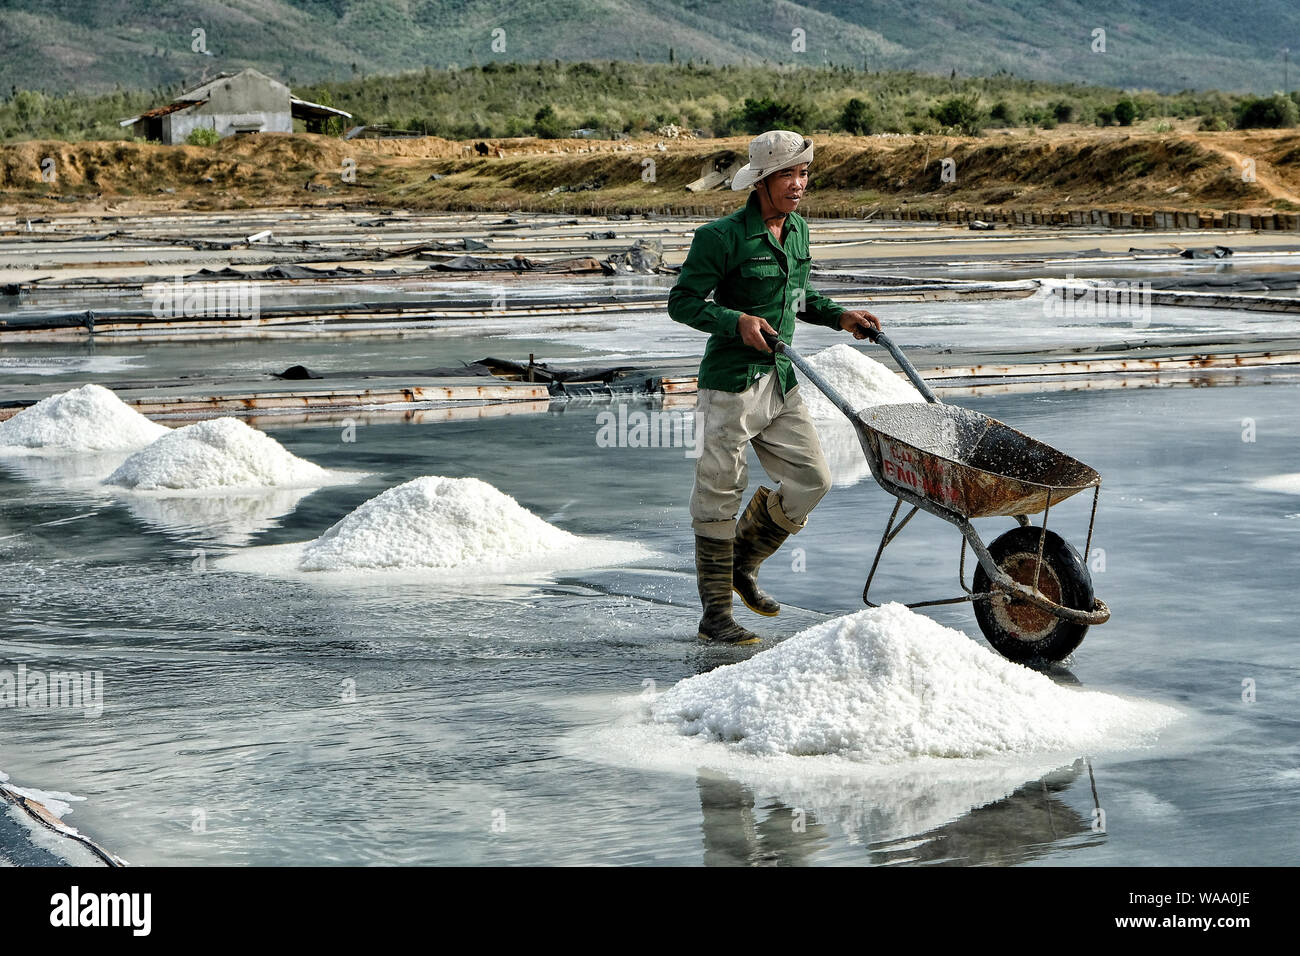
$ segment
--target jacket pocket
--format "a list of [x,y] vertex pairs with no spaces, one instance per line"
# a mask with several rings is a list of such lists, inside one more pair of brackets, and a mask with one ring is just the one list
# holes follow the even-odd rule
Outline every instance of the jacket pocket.
[[748,261],[741,264],[739,271],[742,278],[749,279],[756,279],[777,278],[782,276],[782,270],[777,262],[769,260],[767,261]]

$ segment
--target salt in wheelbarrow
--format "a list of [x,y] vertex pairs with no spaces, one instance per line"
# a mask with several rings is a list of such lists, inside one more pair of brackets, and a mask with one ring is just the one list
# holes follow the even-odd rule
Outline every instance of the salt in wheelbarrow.
[[[984,414],[940,402],[904,355],[883,331],[868,336],[888,351],[927,402],[854,408],[794,349],[768,336],[768,343],[783,354],[852,421],[876,482],[897,499],[884,531],[863,590],[863,601],[870,607],[869,590],[884,551],[920,509],[954,524],[963,535],[958,578],[964,593],[958,597],[910,603],[911,608],[971,601],[979,626],[995,650],[1013,661],[1061,661],[1080,645],[1089,626],[1106,622],[1111,612],[1094,594],[1091,577],[1083,559],[1063,538],[1046,528],[1051,507],[1090,487],[1094,491],[1085,554],[1090,554],[1101,477],[1094,469]],[[1013,517],[1018,525],[986,546],[970,520],[993,516]],[[971,588],[965,584],[965,556],[968,543],[978,561]],[[895,525],[898,514],[905,501],[912,509]],[[1028,515],[1043,514],[1042,526],[1031,525]]]

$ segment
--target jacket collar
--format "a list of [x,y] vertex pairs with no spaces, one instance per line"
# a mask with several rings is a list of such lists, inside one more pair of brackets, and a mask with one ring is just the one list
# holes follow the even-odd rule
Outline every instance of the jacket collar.
[[747,238],[761,237],[765,232],[769,232],[762,218],[759,197],[756,190],[751,190],[745,208],[745,225]]
[[[746,238],[756,238],[771,234],[764,221],[761,214],[761,207],[757,190],[751,190],[744,211],[744,221]],[[799,218],[797,213],[791,212],[787,217],[787,235],[791,234],[798,228]],[[780,245],[772,236],[774,245]]]

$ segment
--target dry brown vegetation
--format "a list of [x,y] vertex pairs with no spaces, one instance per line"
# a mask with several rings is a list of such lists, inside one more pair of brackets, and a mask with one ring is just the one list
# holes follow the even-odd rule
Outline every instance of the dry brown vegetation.
[[[712,214],[734,209],[739,198],[728,189],[692,194],[683,188],[712,163],[744,156],[748,139],[602,141],[519,139],[492,140],[488,157],[479,156],[472,144],[435,138],[348,141],[313,135],[264,134],[225,140],[213,147],[149,145],[125,142],[28,142],[0,147],[0,205],[11,212],[73,205],[89,209],[144,205],[196,209],[240,208],[255,205],[369,204],[427,209],[519,209],[595,212],[673,210]],[[810,215],[859,215],[872,208],[937,210],[1101,208],[1115,210],[1300,211],[1300,132],[1286,130],[1201,133],[1183,127],[1165,131],[1064,127],[1051,131],[1011,131],[970,138],[947,136],[821,136],[813,169],[813,189],[804,212]],[[52,155],[57,163],[57,183],[43,182],[40,161]],[[941,181],[941,161],[947,156],[955,162],[956,182]],[[642,180],[645,158],[654,160],[654,182]],[[347,160],[356,161],[355,184],[343,180]],[[1254,160],[1254,183],[1242,176],[1244,159]]]

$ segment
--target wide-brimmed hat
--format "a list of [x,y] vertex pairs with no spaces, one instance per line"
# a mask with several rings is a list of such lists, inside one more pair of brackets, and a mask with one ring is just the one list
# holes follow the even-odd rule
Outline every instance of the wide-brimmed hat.
[[773,172],[813,161],[813,143],[811,139],[795,132],[784,130],[774,130],[762,133],[751,141],[749,148],[749,162],[736,173],[731,186],[733,190],[746,189]]

